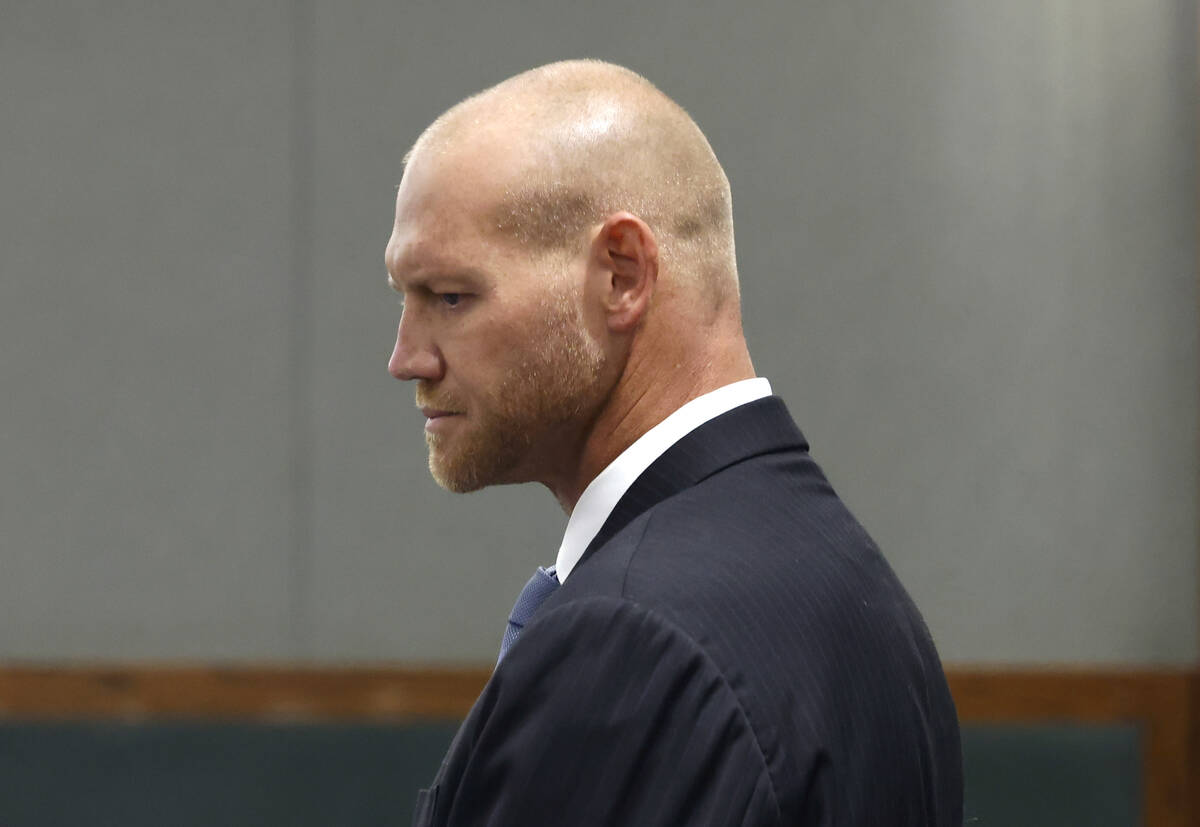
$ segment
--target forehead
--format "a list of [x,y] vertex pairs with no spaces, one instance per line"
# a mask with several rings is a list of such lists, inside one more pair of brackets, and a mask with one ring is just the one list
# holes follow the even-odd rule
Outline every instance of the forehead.
[[497,206],[505,197],[507,182],[512,179],[513,160],[496,145],[475,143],[471,145],[429,149],[416,153],[406,169],[397,193],[393,230],[386,253],[389,270],[394,273],[418,269],[449,267],[463,263],[450,260],[459,255],[478,256],[482,247],[494,247],[495,240],[489,230]]

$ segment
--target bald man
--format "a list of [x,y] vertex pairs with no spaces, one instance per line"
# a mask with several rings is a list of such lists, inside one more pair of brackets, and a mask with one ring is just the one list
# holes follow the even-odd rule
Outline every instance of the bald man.
[[593,61],[571,61],[525,72],[452,107],[420,136],[407,158],[386,258],[390,284],[405,299],[389,372],[416,383],[433,477],[447,489],[462,493],[495,484],[541,482],[570,517],[553,567],[537,570],[517,600],[489,683],[457,735],[431,788],[420,793],[415,825],[472,825],[961,825],[961,757],[955,711],[933,643],[920,614],[875,545],[837,498],[780,399],[756,375],[742,334],[729,183],[709,144],[686,112],[643,78],[625,69]]

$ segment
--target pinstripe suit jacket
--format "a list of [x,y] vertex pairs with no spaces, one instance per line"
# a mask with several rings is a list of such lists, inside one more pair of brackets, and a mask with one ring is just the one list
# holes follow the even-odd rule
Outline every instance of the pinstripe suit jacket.
[[956,714],[933,643],[919,612],[870,538],[845,508],[813,460],[781,400],[770,396],[735,409],[697,428],[665,452],[629,489],[564,585],[549,598],[500,664],[452,744],[434,784],[418,801],[415,825],[548,825],[648,827],[684,825],[874,825],[936,827],[962,824],[961,756]]

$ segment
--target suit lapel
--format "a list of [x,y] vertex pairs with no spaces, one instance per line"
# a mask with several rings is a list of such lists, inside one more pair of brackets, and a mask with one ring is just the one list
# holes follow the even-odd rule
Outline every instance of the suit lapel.
[[731,465],[754,456],[785,450],[808,450],[808,445],[779,397],[770,396],[737,407],[699,426],[671,446],[640,475],[621,498],[600,530],[582,555],[580,565],[628,524],[654,505]]

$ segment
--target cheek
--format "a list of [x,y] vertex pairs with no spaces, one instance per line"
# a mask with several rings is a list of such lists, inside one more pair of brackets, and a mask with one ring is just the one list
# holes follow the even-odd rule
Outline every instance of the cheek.
[[442,351],[447,367],[447,377],[453,377],[454,383],[477,390],[491,386],[511,371],[513,364],[521,361],[516,357],[530,344],[527,340],[530,330],[521,325],[502,324],[490,318],[482,320],[445,338]]
[[603,349],[609,341],[608,334],[607,318],[602,308],[598,304],[594,306],[585,306],[582,312],[582,324],[589,339]]

